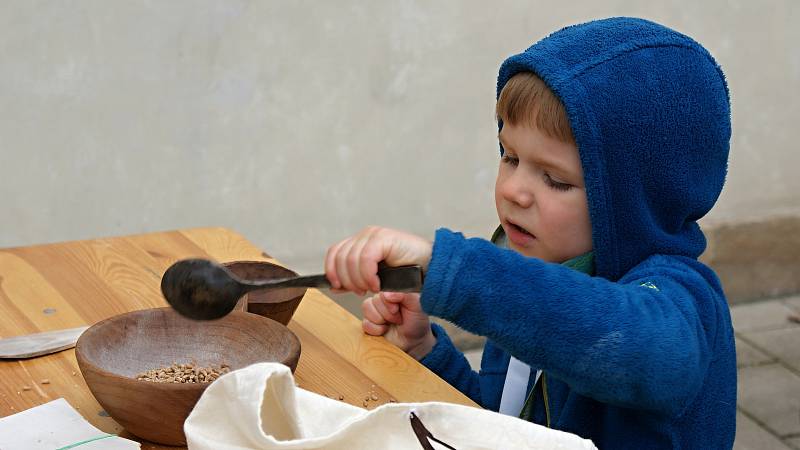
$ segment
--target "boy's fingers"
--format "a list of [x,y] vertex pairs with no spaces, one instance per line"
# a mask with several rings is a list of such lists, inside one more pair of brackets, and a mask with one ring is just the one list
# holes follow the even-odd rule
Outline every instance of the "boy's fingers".
[[383,248],[383,243],[380,238],[380,229],[375,227],[369,227],[363,232],[366,238],[364,247],[360,253],[359,267],[361,271],[361,275],[370,290],[376,293],[380,291],[380,281],[377,275],[378,269],[378,264],[384,259]]
[[402,317],[399,313],[399,305],[393,304],[388,303],[382,300],[381,296],[375,296],[371,303],[378,313],[388,322],[395,324],[402,324]]
[[373,292],[379,292],[381,287],[380,284],[380,280],[377,274],[379,264],[383,259],[382,249],[378,247],[379,243],[372,242],[362,253],[362,257],[361,266],[362,274]]
[[363,250],[367,243],[367,238],[363,235],[359,235],[354,242],[349,251],[346,259],[347,263],[348,272],[354,285],[362,292],[367,292],[370,288],[362,274],[360,266]]
[[339,249],[336,253],[334,262],[338,279],[341,287],[348,290],[353,291],[357,290],[353,284],[348,272],[347,257],[352,243],[349,238]]
[[420,298],[419,294],[415,293],[382,292],[383,298],[386,302],[400,305],[410,311],[415,312],[422,312],[419,298]]
[[[396,292],[380,292],[380,300],[386,307],[389,312],[395,314],[399,314],[401,307],[405,294]],[[402,318],[400,322],[397,323],[402,323]]]
[[386,319],[378,310],[375,305],[375,299],[376,298],[372,297],[365,300],[362,304],[362,310],[364,317],[364,319],[378,325],[386,324]]
[[381,336],[385,334],[388,330],[388,325],[381,325],[375,324],[365,319],[362,322],[362,328],[365,333],[370,335],[377,336]]
[[345,241],[340,241],[339,243],[335,244],[328,249],[325,259],[325,274],[332,287],[333,288],[341,291],[341,283],[338,277],[336,265],[336,256],[339,250]]
[[380,293],[382,298],[386,301],[392,303],[400,303],[403,301],[406,294],[401,292],[389,292],[385,291]]

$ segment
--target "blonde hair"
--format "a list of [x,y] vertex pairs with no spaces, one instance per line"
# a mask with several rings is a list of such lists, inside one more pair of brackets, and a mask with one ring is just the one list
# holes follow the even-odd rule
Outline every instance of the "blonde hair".
[[501,91],[496,106],[496,119],[515,126],[523,125],[536,128],[546,135],[564,142],[573,143],[575,142],[565,108],[560,100],[544,82],[538,76],[531,72],[520,72],[510,78]]

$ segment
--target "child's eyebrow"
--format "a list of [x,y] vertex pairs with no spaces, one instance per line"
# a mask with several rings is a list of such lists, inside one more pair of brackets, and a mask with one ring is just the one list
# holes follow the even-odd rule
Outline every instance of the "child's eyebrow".
[[501,135],[501,134],[498,133],[497,137],[501,145],[504,150],[508,150],[512,152],[514,152],[514,149],[504,141]]

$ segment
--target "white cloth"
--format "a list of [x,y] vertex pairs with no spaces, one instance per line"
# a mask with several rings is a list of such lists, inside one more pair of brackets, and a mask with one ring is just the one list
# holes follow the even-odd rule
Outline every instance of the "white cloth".
[[[520,415],[522,408],[527,397],[526,392],[531,370],[530,366],[511,356],[502,393],[499,411],[500,413],[517,417]],[[537,370],[534,382],[534,387],[541,374],[541,370]]]
[[140,449],[140,443],[110,435],[94,427],[88,422],[62,398],[58,399],[4,418],[0,419],[0,449],[50,450],[75,447],[81,450],[129,450]]
[[[296,387],[291,373],[287,367],[276,363],[259,363],[222,376],[207,388],[184,424],[189,450],[302,449],[349,450],[368,449],[421,449],[420,443],[412,430],[409,418],[412,410],[434,437],[460,450],[485,449],[595,449],[592,442],[571,434],[547,428],[515,418],[482,409],[446,403],[389,403],[369,411]],[[435,449],[445,448],[433,443]]]

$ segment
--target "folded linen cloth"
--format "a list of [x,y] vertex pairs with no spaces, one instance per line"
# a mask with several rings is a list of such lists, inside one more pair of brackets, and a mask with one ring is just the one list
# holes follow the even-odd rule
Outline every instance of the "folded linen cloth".
[[554,430],[513,417],[478,408],[439,402],[413,403],[389,403],[369,411],[296,387],[289,367],[276,363],[259,363],[222,376],[207,388],[184,424],[189,450],[305,449],[351,450],[383,448],[390,449],[453,448],[461,450],[486,449],[596,449],[592,442],[565,432]]

